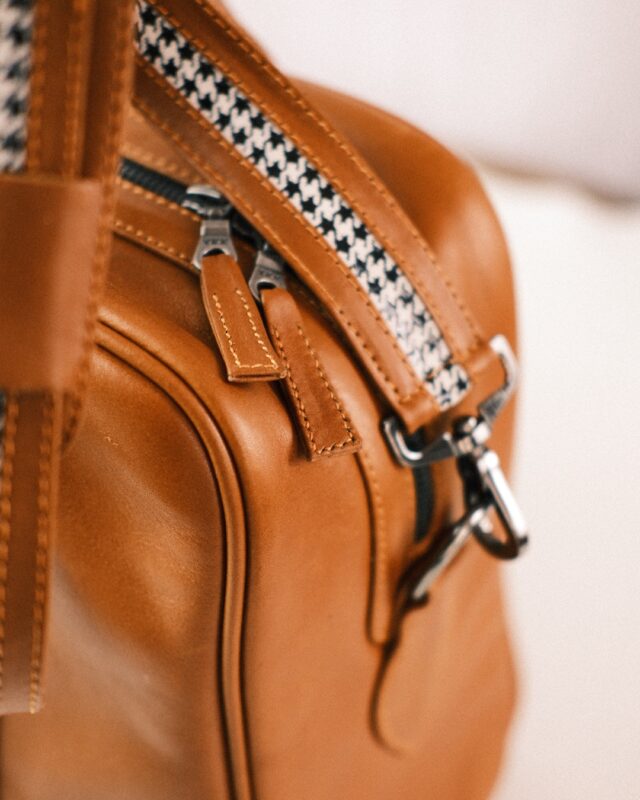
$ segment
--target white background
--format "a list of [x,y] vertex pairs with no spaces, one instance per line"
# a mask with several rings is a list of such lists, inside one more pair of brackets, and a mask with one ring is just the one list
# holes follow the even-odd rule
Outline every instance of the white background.
[[[521,562],[504,568],[521,671],[522,696],[502,779],[494,800],[638,800],[640,793],[640,414],[637,403],[640,392],[640,204],[614,204],[585,193],[574,184],[519,178],[481,166],[484,181],[504,223],[514,256],[520,305],[524,376],[519,438],[518,491],[534,532],[531,550]],[[449,0],[382,3],[371,0],[234,0],[232,9],[286,70],[361,96],[407,117],[476,157],[533,172],[550,170],[622,195],[640,191],[640,2],[586,0],[485,2]]]

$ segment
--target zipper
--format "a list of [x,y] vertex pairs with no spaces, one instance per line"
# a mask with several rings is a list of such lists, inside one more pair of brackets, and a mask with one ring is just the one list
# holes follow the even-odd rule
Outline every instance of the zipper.
[[204,258],[209,255],[219,253],[226,255],[237,261],[237,253],[233,240],[231,226],[229,218],[232,208],[231,204],[213,187],[209,185],[192,185],[187,188],[181,203],[182,207],[195,213],[201,218],[199,239],[192,260],[192,264],[198,271],[202,272]]
[[[433,481],[430,466],[419,466],[411,469],[414,477],[415,499],[416,506],[414,538],[416,542],[422,541],[428,533],[433,515],[434,505]],[[427,444],[424,431],[420,430],[410,436],[407,436],[407,440],[412,447],[421,448]]]
[[[192,262],[195,268],[202,273],[202,263],[207,254],[218,252],[236,261],[237,255],[233,236],[238,237],[251,245],[255,251],[253,270],[248,280],[248,286],[254,299],[261,305],[263,291],[276,288],[287,289],[287,264],[264,238],[232,205],[215,187],[208,185],[188,185],[128,158],[122,158],[120,165],[120,177],[125,180],[170,202],[193,211],[201,218],[200,236]],[[415,488],[415,541],[421,541],[427,535],[434,507],[433,482],[429,467],[419,467],[412,470]],[[414,434],[416,447],[424,444],[424,434],[420,432]]]

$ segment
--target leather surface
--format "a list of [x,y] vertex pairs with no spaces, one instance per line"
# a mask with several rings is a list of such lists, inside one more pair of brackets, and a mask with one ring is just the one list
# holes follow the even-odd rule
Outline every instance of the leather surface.
[[[116,241],[86,415],[63,461],[61,526],[55,567],[47,705],[37,717],[15,716],[2,721],[2,787],[4,800],[137,797],[259,800],[424,797],[470,800],[489,796],[513,702],[513,675],[500,601],[498,565],[472,545],[434,590],[433,605],[416,611],[390,661],[385,646],[396,585],[408,562],[427,544],[414,542],[415,501],[412,476],[394,463],[378,427],[389,406],[356,365],[350,347],[316,302],[293,280],[290,285],[310,340],[362,441],[362,452],[313,461],[302,459],[291,411],[274,383],[230,384],[201,301],[198,280],[179,255],[197,235],[196,220],[121,186]],[[330,92],[309,87],[311,97],[372,164],[432,246],[442,267],[484,330],[515,338],[511,280],[504,240],[473,172],[428,138],[390,116]],[[454,467],[436,468],[434,526],[446,523],[460,512],[460,487]],[[508,463],[514,411],[510,406],[496,428],[493,442]],[[143,143],[156,160],[171,160],[172,142],[147,136]],[[157,210],[163,231],[145,232]]]

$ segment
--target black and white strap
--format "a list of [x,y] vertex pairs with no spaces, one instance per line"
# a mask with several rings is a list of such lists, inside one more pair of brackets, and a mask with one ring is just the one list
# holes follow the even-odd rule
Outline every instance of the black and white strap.
[[269,181],[322,236],[357,278],[410,362],[413,368],[442,409],[456,405],[470,387],[469,377],[461,365],[453,362],[451,352],[437,324],[406,275],[330,181],[307,159],[292,140],[222,71],[202,54],[161,14],[145,0],[137,0],[136,42],[140,54],[173,87],[248,161]]
[[0,172],[16,172],[23,168],[25,160],[27,106],[29,85],[30,49],[33,13],[31,0],[1,0],[0,5]]
[[[33,18],[32,0],[0,0],[0,172],[17,172],[24,168],[26,153],[26,132],[30,61]],[[3,459],[6,396],[0,390],[0,467]]]

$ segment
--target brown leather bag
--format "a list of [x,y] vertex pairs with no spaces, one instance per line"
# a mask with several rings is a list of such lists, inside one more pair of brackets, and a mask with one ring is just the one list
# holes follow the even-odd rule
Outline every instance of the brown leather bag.
[[526,531],[500,468],[511,457],[515,334],[513,294],[507,251],[496,218],[473,172],[427,136],[389,114],[331,91],[284,78],[222,8],[205,0],[6,0],[0,7],[0,375],[2,419],[0,502],[0,697],[3,800],[97,799],[376,800],[416,797],[470,800],[490,794],[514,701],[514,680],[500,594],[498,558],[513,558],[526,542]]

